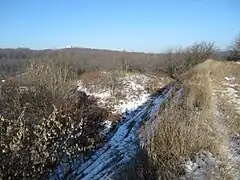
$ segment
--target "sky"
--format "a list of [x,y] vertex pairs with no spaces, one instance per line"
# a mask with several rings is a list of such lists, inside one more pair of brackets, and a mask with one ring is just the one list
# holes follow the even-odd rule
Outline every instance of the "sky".
[[0,0],[0,48],[13,48],[24,47],[33,49],[62,48],[68,45],[93,48],[134,51],[153,52],[159,52],[169,48],[181,46],[184,47],[190,45],[195,42],[206,41],[214,41],[218,48],[224,48],[231,43],[240,30],[240,0],[141,0],[39,0]]

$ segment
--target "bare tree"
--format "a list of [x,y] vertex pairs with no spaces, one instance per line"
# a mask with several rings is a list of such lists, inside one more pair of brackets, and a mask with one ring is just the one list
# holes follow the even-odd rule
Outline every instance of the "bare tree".
[[234,41],[232,46],[230,46],[229,51],[229,55],[228,60],[240,60],[240,33],[239,33],[235,40],[236,41]]
[[212,42],[203,42],[205,41],[198,43],[194,43],[193,45],[186,49],[184,55],[185,53],[185,58],[184,65],[185,63],[185,68],[187,68],[187,69],[192,67],[199,63],[203,62],[212,56],[215,50],[214,43]]
[[183,52],[181,48],[178,48],[174,49],[168,49],[164,55],[164,63],[166,64],[166,68],[165,72],[172,78],[176,79],[178,75],[181,71],[181,65],[183,64],[182,62],[184,55],[183,57]]
[[174,54],[173,49],[168,49],[164,55],[164,58],[167,65],[167,69],[166,70],[168,75],[172,78],[174,78],[174,76],[176,69],[176,62],[174,62]]
[[128,66],[128,64],[126,60],[124,59],[126,58],[121,58],[120,63],[120,68],[123,72],[127,72]]

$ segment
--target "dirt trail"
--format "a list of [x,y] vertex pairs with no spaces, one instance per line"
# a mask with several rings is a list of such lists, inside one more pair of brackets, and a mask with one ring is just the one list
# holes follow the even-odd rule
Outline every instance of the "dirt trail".
[[239,175],[240,169],[240,138],[239,134],[232,134],[231,130],[229,128],[228,121],[231,121],[230,117],[222,111],[222,107],[223,109],[227,108],[221,105],[217,104],[222,101],[221,98],[226,98],[226,101],[231,104],[231,110],[235,112],[236,114],[240,115],[240,98],[239,94],[240,90],[240,85],[236,84],[233,82],[229,81],[229,78],[225,77],[225,80],[219,83],[212,83],[214,84],[213,89],[213,105],[215,109],[216,114],[215,115],[216,121],[219,128],[226,137],[226,143],[224,147],[222,148],[227,159],[229,167],[233,173],[236,178],[240,178],[240,173]]
[[[143,123],[149,121],[153,121],[160,106],[172,93],[174,84],[170,84],[161,89],[160,91],[150,96],[148,100],[134,111],[132,112],[126,113],[125,117],[119,122],[118,126],[116,131],[109,135],[109,140],[87,160],[80,159],[76,160],[74,167],[73,166],[74,171],[68,177],[64,177],[64,179],[80,179],[84,180],[93,179],[113,179],[119,171],[123,167],[128,163],[130,159],[134,158],[141,146],[139,136],[139,129]],[[49,179],[63,179],[60,169],[64,168],[58,168],[57,177],[53,176]]]

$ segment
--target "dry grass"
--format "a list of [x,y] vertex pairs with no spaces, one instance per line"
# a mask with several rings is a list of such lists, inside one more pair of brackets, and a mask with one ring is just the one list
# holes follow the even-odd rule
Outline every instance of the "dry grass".
[[153,180],[157,179],[156,170],[149,160],[150,160],[148,156],[147,151],[142,149],[140,152],[138,152],[135,158],[130,160],[130,162],[120,171],[119,176],[117,176],[119,180],[123,179],[126,180],[135,180],[142,179],[149,180]]
[[219,145],[220,141],[214,128],[213,124],[209,121],[210,115],[206,110],[207,109],[196,111],[189,109],[188,105],[182,104],[180,108],[178,104],[170,104],[160,113],[157,120],[160,121],[159,128],[154,137],[151,141],[150,145],[148,149],[149,156],[157,170],[158,177],[161,179],[179,179],[180,176],[184,175],[184,170],[183,165],[187,159],[193,159],[196,154],[203,150],[211,152],[215,154],[218,152]]
[[[81,75],[80,79],[82,84],[87,87],[94,87],[101,89],[110,89],[112,94],[115,95],[124,96],[122,95],[121,95],[120,91],[123,91],[123,86],[121,82],[119,82],[118,78],[124,78],[124,77],[137,75],[140,74],[135,72],[115,71],[108,72],[98,71],[93,71],[91,72],[87,72],[82,75]],[[153,93],[157,91],[163,85],[169,84],[169,83],[173,82],[173,79],[172,79],[165,74],[163,73],[145,73],[144,75],[149,78],[148,82],[144,82],[146,83],[146,89],[149,93]]]
[[[178,179],[186,174],[184,166],[187,160],[196,161],[197,156],[203,152],[210,152],[215,159],[216,166],[212,167],[214,169],[205,169],[204,179],[214,179],[218,176],[222,179],[233,179],[234,173],[230,167],[225,149],[222,147],[225,147],[228,139],[228,135],[225,131],[225,129],[221,129],[215,121],[215,111],[212,96],[215,82],[221,81],[224,76],[229,76],[229,73],[236,72],[235,75],[238,79],[239,75],[237,66],[231,62],[222,62],[211,60],[210,60],[198,65],[180,77],[179,78],[184,87],[184,98],[178,104],[173,100],[166,104],[165,107],[160,109],[157,119],[159,122],[159,127],[154,137],[151,139],[150,144],[146,149],[139,152],[139,156],[131,161],[127,167],[125,167],[121,173],[121,179]],[[150,85],[150,89],[155,90],[155,87]],[[153,80],[155,85],[159,82]],[[235,123],[239,121],[234,120]]]
[[222,114],[224,121],[225,124],[228,128],[228,133],[232,134],[236,133],[240,134],[240,114],[236,112],[235,107],[231,102],[229,97],[225,96],[219,98],[218,104],[219,110]]
[[77,76],[77,74],[73,69],[71,62],[72,61],[62,60],[57,61],[51,60],[43,60],[39,61],[32,61],[30,65],[27,69],[26,72],[23,77],[26,81],[34,82],[35,81],[44,86],[52,93],[54,99],[61,97],[63,97],[73,88],[72,84],[73,80],[75,80]]
[[187,160],[191,160],[194,162],[196,155],[203,151],[210,152],[215,155],[219,154],[220,145],[222,141],[217,130],[215,129],[215,125],[213,121],[213,116],[211,106],[211,89],[207,78],[204,74],[193,72],[194,71],[188,73],[189,77],[186,81],[185,77],[184,85],[185,93],[182,100],[177,102],[173,99],[162,108],[160,109],[159,114],[156,120],[159,122],[158,129],[153,138],[151,139],[146,151],[144,149],[141,153],[140,151],[141,157],[134,160],[125,170],[125,179],[180,179],[185,173],[185,169],[184,165]]
[[156,92],[163,86],[167,84],[169,84],[173,82],[174,80],[168,76],[165,75],[167,74],[162,74],[158,73],[160,74],[153,74],[155,75],[149,74],[146,75],[149,77],[149,81],[146,86],[146,90],[151,94]]
[[[159,179],[178,179],[185,174],[183,165],[187,162],[185,161],[191,159],[194,163],[194,159],[198,153],[205,151],[210,152],[219,161],[217,171],[223,179],[233,178],[231,172],[227,167],[227,163],[224,152],[221,151],[222,145],[224,145],[226,139],[226,135],[218,130],[214,117],[212,102],[212,86],[209,68],[209,62],[207,62],[197,66],[181,77],[184,87],[185,94],[183,99],[180,104],[176,104],[171,100],[164,109],[160,111],[156,121],[160,121],[158,130],[155,135],[151,140],[150,145],[147,149],[149,160],[156,171],[156,173]],[[212,173],[210,169],[209,171],[210,175]],[[207,174],[204,178],[208,178]]]
[[95,71],[91,72],[87,72],[85,73],[80,77],[82,85],[91,89],[90,87],[93,87],[97,89],[106,89],[110,90],[111,94],[113,95],[117,93],[117,91],[121,89],[122,85],[118,83],[117,79],[121,77],[127,76],[126,75],[126,74],[119,71],[106,72],[102,71]]
[[[240,116],[236,111],[236,104],[231,103],[233,97],[229,97],[229,96],[226,91],[226,88],[231,88],[233,87],[228,87],[231,83],[240,85],[240,65],[235,62],[227,61],[220,61],[222,62],[216,61],[211,61],[210,69],[211,71],[211,78],[213,79],[214,87],[219,92],[215,92],[218,98],[218,106],[221,113],[223,113],[223,116],[225,116],[225,123],[230,133],[240,133]],[[228,82],[223,78],[227,77],[231,77],[233,74],[235,78],[235,82]]]
[[224,77],[228,77],[234,74],[234,75],[236,78],[236,83],[239,84],[240,84],[240,64],[235,63],[237,62],[227,61],[219,61],[209,60],[208,63],[209,70],[212,78],[213,79],[218,82],[218,83],[224,79]]

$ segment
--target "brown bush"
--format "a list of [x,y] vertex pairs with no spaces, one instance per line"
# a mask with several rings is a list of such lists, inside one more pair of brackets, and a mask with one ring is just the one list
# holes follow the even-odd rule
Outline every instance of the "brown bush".
[[109,115],[107,110],[98,107],[95,99],[89,98],[83,93],[78,93],[74,92],[60,102],[59,100],[57,106],[53,105],[54,99],[53,94],[44,86],[32,84],[24,85],[14,82],[10,82],[3,85],[1,89],[0,122],[0,141],[1,147],[0,158],[1,162],[0,167],[0,173],[3,179],[36,179],[40,178],[44,179],[55,169],[57,165],[65,161],[71,162],[72,158],[79,156],[83,153],[92,149],[101,139],[99,135],[102,120],[107,119]]
[[61,97],[61,98],[65,96],[72,87],[72,81],[76,79],[78,73],[74,71],[73,66],[71,60],[53,59],[44,59],[42,60],[36,60],[31,62],[31,63],[27,69],[23,77],[28,81],[35,81],[47,88],[50,93],[51,91],[54,100]]
[[165,107],[164,111],[161,111],[161,115],[158,116],[159,126],[158,131],[157,131],[148,148],[148,154],[153,167],[158,170],[156,172],[160,179],[179,179],[185,173],[184,164],[187,159],[192,159],[197,153],[203,151],[201,150],[215,151],[218,144],[217,137],[215,133],[211,131],[211,125],[204,117],[189,109],[185,105],[179,106],[174,104],[170,104]]
[[203,62],[208,59],[212,57],[215,51],[214,44],[215,43],[209,42],[202,42],[198,43],[195,43],[191,46],[188,47],[184,49],[179,48],[177,49],[170,49],[165,53],[163,55],[165,61],[166,67],[162,69],[164,72],[168,74],[171,78],[178,79],[179,75],[187,71],[192,68],[198,64]]

